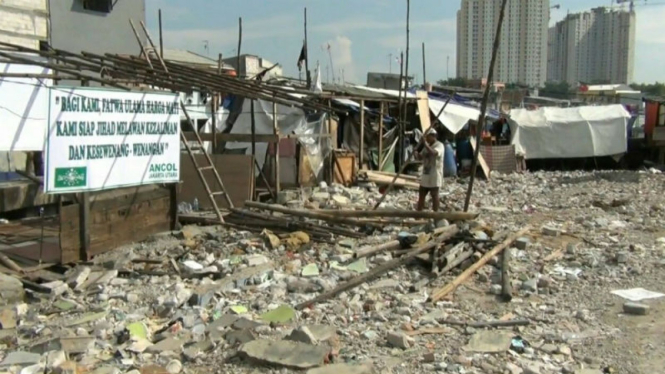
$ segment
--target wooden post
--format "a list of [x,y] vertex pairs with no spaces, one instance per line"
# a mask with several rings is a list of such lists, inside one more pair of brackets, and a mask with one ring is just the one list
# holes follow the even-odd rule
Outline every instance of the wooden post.
[[[281,138],[278,138],[278,140],[275,144],[274,166],[275,180],[275,193],[279,193],[281,190],[280,174],[279,151],[279,147]],[[277,116],[277,103],[273,102],[273,131],[275,135],[279,135],[278,123]]]
[[239,35],[238,39],[237,58],[237,67],[236,65],[237,72],[237,76],[240,77],[241,76],[240,71],[240,65],[241,59],[240,54],[241,54],[242,34],[242,19],[240,16],[239,21]]
[[426,83],[427,85],[426,74],[426,57],[425,48],[425,44],[423,41],[422,46],[422,51],[423,69],[423,88],[425,88]]
[[364,100],[360,100],[360,138],[359,161],[359,170],[363,170],[364,160],[364,122],[365,117],[364,113]]
[[307,33],[307,9],[305,6],[304,11],[304,29],[305,51],[305,60],[306,78],[307,86],[311,88],[311,76],[308,63],[309,62],[308,53],[308,45],[307,40],[308,42]]
[[379,147],[378,164],[379,166],[378,171],[382,171],[381,165],[383,165],[383,137],[384,115],[384,103],[382,100],[380,103],[380,109],[379,130]]
[[253,98],[250,102],[250,108],[251,114],[250,112],[251,120],[251,143],[252,157],[256,159],[256,135],[255,120],[254,105],[254,101]]
[[90,240],[90,192],[84,192],[79,194],[79,222],[80,244],[80,260],[85,261],[89,260]]
[[402,86],[404,79],[404,55],[402,51],[400,54],[400,75],[398,97],[398,131],[397,142],[396,142],[399,153],[398,161],[395,166],[397,167],[401,167],[403,162],[403,146],[404,124],[403,120],[404,104],[405,99],[402,99],[402,95],[404,90]]
[[497,53],[499,48],[501,31],[505,15],[505,9],[508,0],[502,0],[502,4],[497,27],[490,64],[486,85],[482,100],[480,117],[479,117],[476,129],[476,148],[474,153],[474,157],[472,161],[471,174],[464,205],[464,211],[468,211],[471,196],[473,188],[480,150],[482,129],[483,129],[485,121],[485,116],[487,108],[490,90],[490,86],[492,85],[494,68],[496,61]]
[[158,11],[158,18],[159,34],[160,54],[161,57],[164,58],[163,39],[162,19],[162,12],[160,8]]
[[330,109],[328,116],[328,132],[331,137],[329,138],[335,140],[334,144],[331,140],[331,148],[330,157],[328,158],[329,162],[327,177],[328,175],[327,182],[330,184],[334,182],[334,167],[333,162],[334,164],[335,155],[334,150],[337,149],[337,138],[336,134],[333,134],[332,123],[332,100],[328,99],[328,106]]

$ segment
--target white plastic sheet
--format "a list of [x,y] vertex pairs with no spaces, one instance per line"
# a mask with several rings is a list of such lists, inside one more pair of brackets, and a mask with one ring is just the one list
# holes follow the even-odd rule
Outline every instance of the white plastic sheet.
[[[0,151],[43,151],[48,123],[48,108],[49,88],[52,84],[50,80],[26,78],[0,78],[0,122],[3,133],[0,137]],[[0,63],[0,72],[7,73],[49,74],[50,70],[38,66]]]
[[[449,103],[441,114],[438,119],[444,126],[454,134],[456,134],[471,120],[478,120],[480,114],[480,110],[470,107],[452,103]],[[439,114],[445,103],[445,101],[438,100],[430,98],[428,101],[430,110],[435,116]]]
[[518,153],[524,154],[526,159],[569,158],[607,156],[621,154],[627,152],[627,122],[631,115],[619,104],[604,106],[588,106],[572,108],[560,108],[546,107],[533,111],[522,109],[515,109],[510,112],[510,125],[513,136],[512,141]]

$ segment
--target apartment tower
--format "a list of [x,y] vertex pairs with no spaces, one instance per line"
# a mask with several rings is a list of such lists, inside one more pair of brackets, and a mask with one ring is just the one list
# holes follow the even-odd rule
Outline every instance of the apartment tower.
[[[546,82],[547,68],[548,28],[550,12],[550,0],[508,0],[505,17],[501,33],[500,44],[494,74],[494,81],[525,84],[532,87],[542,86]],[[457,16],[457,77],[469,79],[481,79],[487,77],[492,53],[492,49],[501,8],[501,0],[462,0]]]
[[576,85],[580,82],[591,83],[628,84],[633,82],[633,78],[635,51],[635,38],[636,18],[635,13],[632,9],[626,10],[601,7],[585,12],[569,15],[549,30],[548,53],[548,69],[547,78],[551,81],[565,81],[572,85]]

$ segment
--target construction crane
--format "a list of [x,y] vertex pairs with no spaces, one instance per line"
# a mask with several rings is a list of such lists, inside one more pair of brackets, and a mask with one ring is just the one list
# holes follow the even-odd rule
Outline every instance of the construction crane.
[[634,11],[635,6],[638,5],[642,6],[653,5],[665,5],[665,2],[648,2],[648,0],[643,0],[643,3],[636,3],[635,0],[616,0],[617,5],[613,5],[609,8],[615,8],[619,7],[623,9],[625,4],[629,2],[629,9],[630,11]]

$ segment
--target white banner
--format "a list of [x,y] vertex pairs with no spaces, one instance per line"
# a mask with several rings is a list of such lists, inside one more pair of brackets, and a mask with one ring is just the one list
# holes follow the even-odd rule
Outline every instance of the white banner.
[[[1,77],[0,84],[0,151],[43,151],[48,119],[48,88],[51,84],[50,79],[45,79],[10,77]],[[38,66],[0,63],[0,72],[4,73],[27,74],[41,74],[48,75],[51,70]]]
[[45,164],[45,191],[49,193],[67,193],[98,190],[157,183],[174,183],[179,181],[180,133],[180,116],[179,99],[176,94],[127,92],[93,88],[80,87],[63,89],[58,87],[50,90],[49,129],[47,136]]

